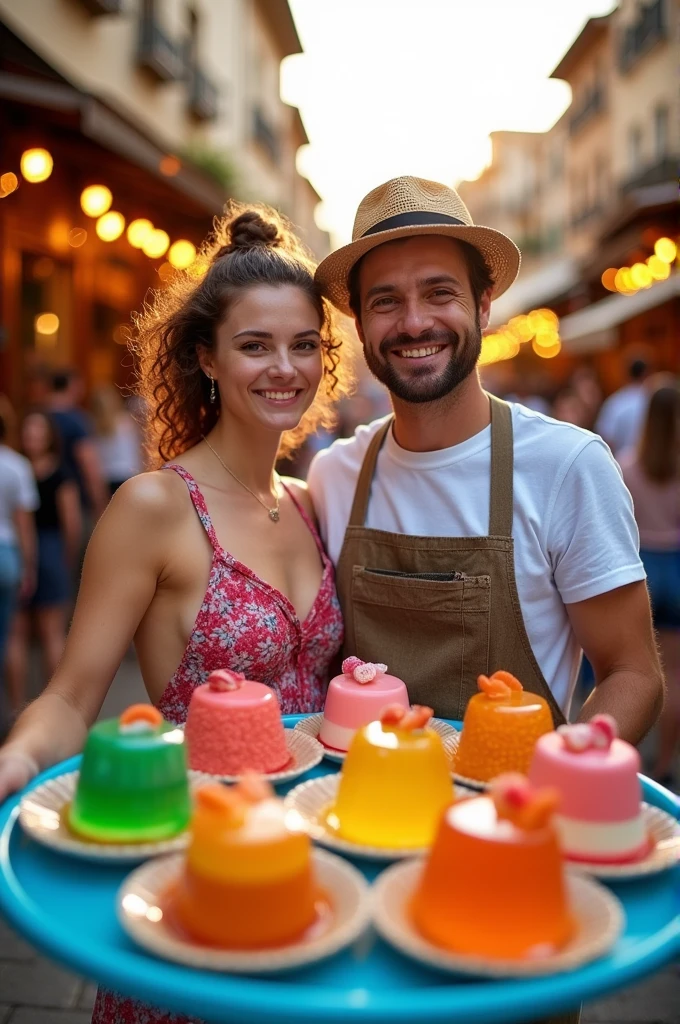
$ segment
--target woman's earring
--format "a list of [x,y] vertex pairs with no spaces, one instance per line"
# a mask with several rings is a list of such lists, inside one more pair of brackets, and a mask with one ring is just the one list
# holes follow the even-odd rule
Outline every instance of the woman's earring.
[[211,375],[210,379],[211,381],[211,385],[209,399],[211,403],[214,403],[216,399],[216,395],[215,380]]

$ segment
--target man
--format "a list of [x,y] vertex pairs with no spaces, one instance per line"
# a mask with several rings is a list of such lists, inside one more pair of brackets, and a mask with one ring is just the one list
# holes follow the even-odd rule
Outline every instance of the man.
[[604,401],[595,425],[595,431],[603,437],[616,457],[623,451],[636,446],[640,439],[649,401],[646,384],[649,374],[649,367],[642,358],[637,357],[630,360],[627,366],[627,372],[630,383],[622,387]]
[[62,459],[67,473],[77,481],[84,508],[90,507],[96,520],[105,509],[110,495],[104,481],[99,458],[92,435],[92,430],[88,417],[78,406],[79,396],[79,382],[75,372],[64,369],[53,374],[50,393],[47,398],[46,406],[59,431],[62,448]]
[[567,717],[583,650],[595,669],[596,686],[580,714],[580,721],[606,711],[617,719],[622,736],[636,744],[653,724],[662,706],[663,686],[630,498],[608,449],[594,434],[490,397],[481,386],[476,366],[492,300],[513,283],[521,260],[516,245],[498,231],[475,225],[454,189],[415,178],[398,178],[374,190],[360,203],[352,242],[327,258],[316,271],[321,287],[339,309],[354,316],[368,366],[391,393],[394,416],[373,423],[315,456],[308,479],[327,548],[337,567],[338,589],[346,623],[346,653],[384,663],[407,681],[412,701],[431,705],[439,716],[461,719],[479,674],[506,668],[549,701],[557,725]]

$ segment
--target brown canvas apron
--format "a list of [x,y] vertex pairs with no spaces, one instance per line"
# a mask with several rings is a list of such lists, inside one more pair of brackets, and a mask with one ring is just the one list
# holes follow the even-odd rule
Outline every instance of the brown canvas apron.
[[[364,526],[378,454],[394,420],[390,419],[372,438],[360,471],[350,517],[336,571],[338,591],[345,622],[344,657],[355,655],[367,661],[388,663],[389,670],[406,682],[411,702],[431,706],[438,717],[462,719],[469,698],[478,692],[477,675],[504,669],[516,675],[526,689],[548,700],[556,726],[566,721],[543,676],[530,645],[520,607],[514,571],[513,516],[513,445],[511,411],[507,404],[491,396],[491,459],[489,537],[424,537],[390,533]],[[552,1018],[543,1024],[573,1024],[579,1020],[578,1012]],[[420,500],[415,492],[410,500]]]

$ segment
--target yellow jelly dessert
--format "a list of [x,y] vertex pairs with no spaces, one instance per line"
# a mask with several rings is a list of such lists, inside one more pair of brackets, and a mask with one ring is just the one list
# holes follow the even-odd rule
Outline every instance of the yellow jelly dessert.
[[427,726],[434,712],[429,708],[415,706],[407,712],[401,705],[391,704],[384,709],[380,718],[357,731],[351,743],[341,774],[336,802],[327,815],[327,823],[341,838],[363,845],[390,848],[419,848],[429,845],[433,839],[443,811],[453,801],[453,789],[449,764],[439,735]]
[[231,949],[254,949],[281,945],[298,940],[318,918],[325,899],[317,887],[312,864],[310,839],[297,826],[269,786],[256,777],[245,776],[238,785],[229,789],[219,785],[209,785],[198,791],[186,864],[175,894],[175,912],[181,927],[200,942]]
[[478,678],[479,693],[471,698],[466,709],[460,741],[453,763],[454,771],[460,776],[485,782],[504,772],[528,773],[534,747],[538,738],[554,728],[551,711],[545,699],[524,690],[521,683],[507,671],[497,671],[489,678],[483,675]]

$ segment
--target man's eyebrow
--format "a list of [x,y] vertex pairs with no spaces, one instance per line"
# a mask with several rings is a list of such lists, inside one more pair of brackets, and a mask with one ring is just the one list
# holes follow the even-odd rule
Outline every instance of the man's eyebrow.
[[[449,283],[459,288],[463,287],[457,278],[450,275],[438,275],[417,280],[416,285],[420,288]],[[377,295],[386,294],[392,294],[398,290],[396,285],[390,284],[382,284],[374,286],[367,291],[364,302]]]
[[387,284],[383,284],[372,287],[366,294],[365,301],[379,294],[387,294],[395,292],[397,289],[395,285]]

